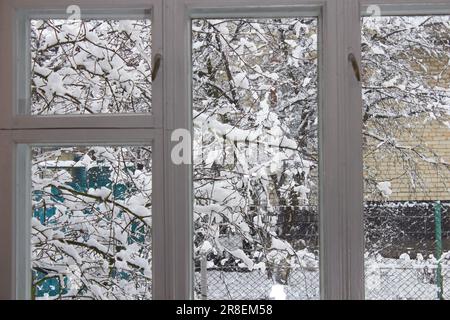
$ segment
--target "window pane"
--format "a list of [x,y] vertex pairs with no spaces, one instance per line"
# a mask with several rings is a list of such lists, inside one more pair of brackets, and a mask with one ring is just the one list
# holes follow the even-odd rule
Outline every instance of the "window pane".
[[90,20],[32,19],[30,23],[31,79],[31,115],[87,114],[108,113],[147,113],[151,111],[151,23],[149,19],[133,20]]
[[450,299],[450,218],[450,107],[450,16],[385,16],[381,17],[367,17],[362,19],[363,83],[365,210],[366,260],[366,298],[371,299]]
[[32,299],[150,299],[152,295],[152,201],[151,196],[152,192],[151,147],[121,147],[80,146],[76,147],[32,147],[32,234],[31,238],[32,254]]
[[192,20],[193,77],[194,161],[194,237],[195,293],[197,299],[319,299],[318,238],[318,177],[317,28],[317,18],[283,18],[279,19],[262,19]]

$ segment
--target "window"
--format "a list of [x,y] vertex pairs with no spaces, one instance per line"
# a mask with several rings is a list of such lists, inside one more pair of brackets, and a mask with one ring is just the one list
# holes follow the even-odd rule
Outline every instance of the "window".
[[159,57],[162,53],[162,10],[160,1],[148,1],[145,6],[134,2],[105,9],[102,3],[74,6],[57,2],[45,10],[38,4],[30,7],[21,2],[2,1],[2,19],[16,27],[1,36],[7,52],[2,63],[2,91],[5,95],[4,114],[2,126],[2,164],[11,175],[4,172],[5,184],[12,183],[1,199],[14,199],[5,203],[5,221],[11,220],[6,256],[15,269],[3,269],[14,283],[2,282],[2,296],[32,299],[152,299],[164,295],[164,280],[153,276],[164,268],[163,229],[162,203],[153,204],[155,198],[162,198],[160,191],[153,188],[164,186],[162,175],[163,162],[161,113],[162,107],[162,77]]
[[448,109],[450,80],[448,66],[449,39],[448,32],[450,17],[446,15],[389,15],[387,16],[363,17],[362,22],[362,43],[364,79],[363,84],[363,117],[365,197],[365,235],[366,299],[448,299],[448,260],[444,257],[448,248],[449,222],[448,218],[450,173],[448,164],[449,144]]
[[257,299],[287,297],[291,299],[319,299],[318,184],[318,145],[317,126],[318,122],[317,89],[317,18],[237,19],[193,19],[192,24],[193,115],[194,137],[193,143],[194,223],[194,257],[197,295],[202,298],[235,299]]
[[112,19],[94,20],[76,20],[31,18],[29,21],[30,41],[29,45],[31,62],[30,71],[31,82],[30,99],[31,110],[27,110],[33,115],[73,114],[118,113],[146,113],[151,112],[151,19],[118,20]]
[[79,146],[53,147],[32,147],[31,152],[31,179],[32,203],[31,236],[32,299],[152,299],[152,180],[151,147]]
[[0,109],[0,217],[0,298],[13,299],[439,299],[448,297],[448,144],[449,122],[448,115],[449,5],[439,0],[381,0],[376,3],[364,0],[171,0],[79,0],[76,5],[67,0],[55,1],[0,0]]

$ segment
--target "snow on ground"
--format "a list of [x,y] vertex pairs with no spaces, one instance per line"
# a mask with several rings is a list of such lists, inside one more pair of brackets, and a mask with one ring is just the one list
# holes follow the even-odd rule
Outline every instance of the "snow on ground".
[[[207,295],[208,299],[223,299],[244,300],[249,299],[256,300],[281,298],[285,293],[286,300],[301,300],[306,299],[315,300],[320,298],[319,285],[319,271],[299,268],[290,272],[288,285],[284,286],[275,283],[267,277],[267,273],[257,270],[246,272],[226,272],[218,270],[211,270],[207,271],[208,288]],[[420,267],[414,259],[408,262],[392,259],[386,259],[381,263],[366,263],[366,299],[373,300],[432,300],[437,299],[437,292],[435,266],[424,264]],[[450,264],[442,264],[443,284],[443,295],[445,299],[450,299]],[[200,290],[200,273],[195,273],[196,281],[196,289]]]

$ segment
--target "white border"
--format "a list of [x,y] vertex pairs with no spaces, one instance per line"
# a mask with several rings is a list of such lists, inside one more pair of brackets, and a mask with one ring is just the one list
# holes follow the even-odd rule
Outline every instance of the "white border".
[[[16,232],[13,212],[28,205],[21,199],[13,199],[28,189],[24,176],[24,161],[28,156],[21,144],[44,143],[94,143],[101,144],[140,143],[153,140],[154,218],[155,227],[154,256],[154,299],[192,299],[192,168],[188,165],[175,166],[170,160],[171,134],[174,129],[183,128],[191,130],[190,17],[246,16],[274,16],[290,10],[304,8],[306,16],[320,7],[321,19],[319,80],[320,84],[320,206],[321,298],[326,299],[364,299],[364,275],[362,205],[361,90],[346,56],[352,52],[360,64],[360,17],[367,5],[378,4],[391,9],[390,14],[440,13],[450,2],[441,0],[418,1],[414,0],[232,0],[225,1],[211,0],[78,0],[77,4],[86,9],[111,8],[124,9],[153,7],[154,17],[152,33],[156,47],[151,51],[163,53],[163,68],[152,88],[154,97],[159,93],[159,102],[153,101],[154,116],[140,115],[100,115],[84,117],[69,116],[46,118],[13,115],[14,98],[13,93],[15,77],[13,48],[15,39],[13,28],[16,9],[63,9],[72,4],[72,0],[0,0],[0,109],[2,113],[0,120],[0,208],[0,299],[27,297],[23,289],[16,289],[16,282],[28,282],[27,278],[16,280],[24,271],[23,267],[16,273],[16,266],[29,263],[25,260],[16,264],[16,257],[23,259],[24,245],[14,250],[14,244],[29,241],[19,236],[28,228],[25,223]],[[14,240],[16,235],[22,240]]]
[[[36,130],[14,131],[11,137],[13,149],[10,157],[15,165],[15,210],[14,225],[16,226],[14,239],[15,265],[15,298],[21,300],[30,298],[30,291],[25,288],[31,288],[30,239],[30,217],[28,213],[31,207],[30,179],[31,175],[30,166],[31,161],[30,154],[30,148],[34,145],[51,145],[55,146],[70,145],[90,145],[145,146],[152,145],[152,197],[153,201],[152,216],[153,222],[152,229],[153,233],[152,248],[153,274],[152,283],[154,299],[164,299],[165,281],[163,277],[158,276],[165,271],[164,258],[165,254],[163,236],[164,224],[163,201],[157,201],[164,198],[160,186],[164,184],[162,172],[163,163],[162,158],[163,153],[161,131],[149,129],[91,129],[87,130],[73,129],[51,130]],[[24,199],[23,195],[28,195]]]
[[[16,64],[21,62],[17,49],[25,50],[16,46],[24,37],[24,29],[18,27],[25,11],[30,12],[48,10],[54,15],[55,10],[62,13],[73,1],[43,0],[39,1],[25,0],[0,0],[0,97],[0,109],[2,113],[0,120],[0,203],[0,268],[0,299],[30,299],[31,278],[30,265],[30,221],[28,213],[31,207],[31,196],[22,197],[30,193],[30,157],[29,146],[37,144],[64,145],[70,144],[75,145],[152,145],[153,197],[153,276],[152,283],[154,299],[166,299],[165,234],[163,160],[164,153],[163,138],[163,67],[152,85],[152,114],[148,115],[125,114],[81,116],[72,115],[42,117],[18,114],[15,110],[16,102],[14,90],[21,84],[20,78],[26,70],[22,69],[22,75],[16,76]],[[164,54],[162,44],[163,0],[98,0],[94,1],[82,0],[77,2],[82,11],[104,9],[106,14],[121,12],[133,15],[136,9],[150,9],[152,14],[152,54]]]
[[[192,131],[191,114],[191,51],[190,42],[191,18],[208,17],[225,17],[248,16],[255,17],[282,16],[308,15],[319,15],[320,42],[319,47],[320,56],[319,76],[320,96],[319,100],[320,126],[320,152],[321,156],[320,167],[320,239],[321,297],[325,299],[344,299],[348,297],[346,290],[349,271],[346,264],[348,251],[346,238],[342,236],[345,225],[346,207],[337,203],[344,203],[349,197],[338,193],[341,187],[343,154],[339,152],[339,139],[347,136],[343,129],[339,114],[345,102],[341,94],[348,91],[349,84],[342,81],[349,69],[346,55],[338,55],[338,50],[347,50],[346,46],[338,47],[340,32],[345,32],[345,26],[337,23],[342,14],[343,4],[341,0],[304,1],[280,0],[232,0],[225,2],[217,0],[173,0],[165,2],[175,6],[173,10],[166,12],[165,19],[174,21],[173,25],[165,25],[165,41],[168,51],[181,54],[166,57],[173,63],[166,67],[166,88],[171,89],[165,93],[168,99],[166,123],[167,128],[185,128]],[[171,272],[170,297],[176,299],[189,299],[193,297],[192,278],[192,195],[191,168],[182,169],[166,164],[170,168],[166,171],[168,188],[183,196],[174,203],[166,204],[170,214],[170,219],[176,223],[169,223],[170,233],[175,236],[167,242],[173,253],[168,264],[174,266]],[[361,258],[359,274],[363,273],[363,256]],[[352,294],[356,299],[361,297],[356,294]],[[353,181],[360,179],[357,174]],[[179,179],[172,178],[171,174],[175,175]],[[185,208],[189,208],[188,214]]]

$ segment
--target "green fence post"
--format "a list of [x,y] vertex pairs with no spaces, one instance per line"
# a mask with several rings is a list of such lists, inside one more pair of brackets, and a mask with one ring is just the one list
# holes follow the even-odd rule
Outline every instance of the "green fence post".
[[443,282],[441,270],[441,264],[440,260],[442,255],[442,232],[441,225],[442,221],[441,214],[441,205],[440,201],[436,201],[434,207],[435,232],[435,239],[436,247],[435,256],[438,261],[436,273],[436,281],[438,297],[439,300],[443,300]]

